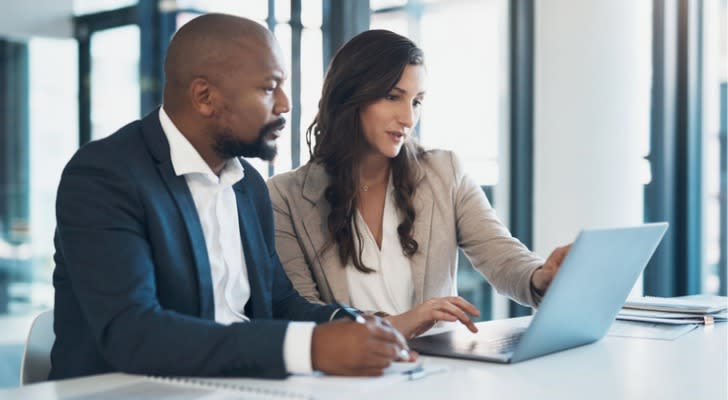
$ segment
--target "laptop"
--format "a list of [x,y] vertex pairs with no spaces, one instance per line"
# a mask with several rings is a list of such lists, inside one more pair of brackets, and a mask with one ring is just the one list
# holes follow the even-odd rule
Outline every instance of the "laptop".
[[595,342],[604,337],[639,276],[644,269],[667,229],[668,223],[662,222],[631,227],[585,230],[581,231],[551,284],[530,324],[522,327],[481,327],[476,335],[461,326],[452,331],[416,338],[409,341],[410,347],[422,354],[503,363],[513,363]]

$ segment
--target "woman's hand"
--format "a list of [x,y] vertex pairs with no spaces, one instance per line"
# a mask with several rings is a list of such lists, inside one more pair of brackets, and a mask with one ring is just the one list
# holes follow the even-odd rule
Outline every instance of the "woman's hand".
[[556,248],[550,255],[542,267],[540,267],[531,275],[531,284],[539,295],[543,296],[551,283],[566,256],[570,250],[573,243],[565,246]]
[[433,298],[428,300],[404,313],[386,317],[387,320],[408,339],[413,338],[423,333],[431,328],[439,321],[459,321],[466,325],[471,332],[477,332],[477,329],[469,315],[474,316],[479,316],[480,312],[472,304],[460,297],[456,296]]

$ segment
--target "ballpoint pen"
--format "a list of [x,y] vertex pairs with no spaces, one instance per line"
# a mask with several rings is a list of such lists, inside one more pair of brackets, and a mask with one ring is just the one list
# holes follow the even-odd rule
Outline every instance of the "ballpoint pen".
[[366,324],[365,318],[360,314],[352,311],[351,308],[341,304],[337,302],[332,304],[338,307],[337,313],[341,313],[350,319],[358,323],[362,324]]
[[405,372],[405,374],[408,378],[408,380],[416,380],[438,373],[447,371],[448,368],[445,366],[440,366],[430,367],[426,368],[424,364],[420,364],[415,368],[411,370]]
[[[366,320],[362,315],[351,310],[351,308],[341,304],[337,302],[332,303],[339,308],[336,312],[344,314],[348,318],[358,323],[362,324],[366,324]],[[406,341],[403,337],[399,331],[394,328],[394,332],[401,340],[404,344],[404,348],[399,351],[399,357],[403,359],[410,359],[410,351]]]
[[408,380],[416,380],[421,379],[427,376],[427,372],[422,365],[422,363],[415,368],[411,370],[405,372],[406,377],[407,375]]

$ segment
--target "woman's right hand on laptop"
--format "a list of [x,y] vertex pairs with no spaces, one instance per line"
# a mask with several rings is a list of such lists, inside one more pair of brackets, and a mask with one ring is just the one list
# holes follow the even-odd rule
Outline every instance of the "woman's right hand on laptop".
[[439,321],[447,321],[452,322],[459,321],[465,325],[470,331],[474,333],[478,331],[470,316],[479,316],[480,312],[476,307],[464,299],[458,296],[450,296],[448,297],[432,298],[401,314],[389,316],[385,318],[408,339],[413,338],[425,332],[431,328]]

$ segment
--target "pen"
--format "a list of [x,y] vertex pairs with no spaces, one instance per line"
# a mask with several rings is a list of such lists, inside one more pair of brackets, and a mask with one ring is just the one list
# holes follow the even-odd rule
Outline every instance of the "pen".
[[404,372],[408,376],[408,380],[416,380],[421,379],[427,376],[427,371],[422,367],[424,366],[420,365],[419,366],[409,371]]
[[408,380],[416,380],[438,373],[447,371],[447,367],[441,366],[435,367],[431,367],[428,369],[425,368],[422,364],[413,369],[404,373],[408,376]]
[[[337,302],[332,303],[339,308],[338,312],[344,314],[348,318],[358,323],[362,324],[366,324],[366,321],[362,315],[353,311],[350,307],[345,306]],[[406,342],[399,331],[394,328],[395,334],[401,339],[404,344],[404,348],[400,350],[399,357],[403,359],[409,359],[409,354],[410,350]]]
[[332,303],[340,309],[337,311],[343,314],[348,318],[358,323],[362,324],[366,324],[366,321],[362,315],[353,311],[348,307],[341,304],[337,302]]

